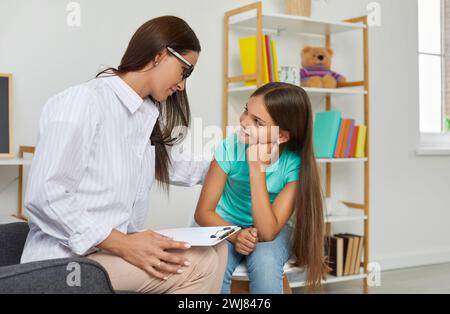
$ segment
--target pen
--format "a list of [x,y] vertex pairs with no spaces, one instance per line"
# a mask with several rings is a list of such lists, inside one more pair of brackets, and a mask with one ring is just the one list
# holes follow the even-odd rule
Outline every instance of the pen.
[[219,239],[221,240],[233,233],[233,232],[237,229],[233,228],[231,229],[220,236]]

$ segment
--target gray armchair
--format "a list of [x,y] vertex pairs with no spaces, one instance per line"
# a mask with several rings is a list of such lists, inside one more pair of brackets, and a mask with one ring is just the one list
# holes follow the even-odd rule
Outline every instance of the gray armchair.
[[[29,231],[28,225],[22,222],[14,223],[0,225],[0,294],[39,293],[55,293],[72,294],[76,293],[89,294],[93,293],[98,294],[111,294],[116,292],[113,289],[108,275],[106,271],[101,265],[94,261],[84,258],[70,258],[49,260],[20,264],[20,260],[27,235]],[[67,269],[68,263],[75,262],[80,265],[80,286],[72,286],[67,283],[67,278],[71,271]]]

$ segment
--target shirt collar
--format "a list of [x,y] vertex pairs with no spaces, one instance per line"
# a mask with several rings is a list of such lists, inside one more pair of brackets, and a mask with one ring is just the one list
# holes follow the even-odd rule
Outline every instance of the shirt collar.
[[131,113],[134,114],[145,101],[123,80],[119,76],[115,75],[113,76],[105,76],[104,78],[107,83],[113,90],[118,97]]

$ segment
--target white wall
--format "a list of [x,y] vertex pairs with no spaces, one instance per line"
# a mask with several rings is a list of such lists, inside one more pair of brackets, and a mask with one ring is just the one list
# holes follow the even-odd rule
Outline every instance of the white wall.
[[[82,18],[80,29],[66,26],[66,4],[70,1],[33,0],[0,0],[0,72],[13,73],[14,125],[14,152],[21,145],[35,145],[40,112],[46,100],[52,95],[65,88],[92,78],[100,64],[117,65],[132,34],[145,20],[164,14],[176,15],[185,19],[197,33],[201,41],[203,49],[197,68],[188,84],[193,117],[202,117],[204,126],[221,124],[222,44],[222,17],[224,11],[254,1],[182,0],[149,1],[139,0],[129,1],[81,0]],[[370,28],[371,130],[371,232],[371,260],[382,262],[383,268],[412,266],[417,264],[450,261],[450,230],[447,226],[450,219],[450,196],[448,192],[450,173],[450,157],[418,157],[413,153],[419,137],[418,129],[419,125],[416,0],[380,0],[382,11],[382,26]],[[188,222],[195,207],[200,188],[171,188],[170,200],[155,188],[151,193],[152,201],[148,225],[155,228],[182,226]],[[356,35],[346,35],[332,40],[336,51],[335,68],[353,80],[361,79],[361,51],[355,50],[361,40]],[[313,16],[338,20],[367,14],[366,7],[368,0],[330,0],[313,2]],[[342,165],[334,168],[333,195],[347,200],[362,201],[361,178],[361,167]],[[0,214],[13,213],[16,207],[16,182],[11,183],[17,176],[16,169],[0,167]],[[356,117],[361,124],[361,99],[350,97],[334,99],[333,104],[347,116]],[[264,1],[266,11],[283,12],[283,1]],[[318,109],[323,105],[323,99],[317,99]]]

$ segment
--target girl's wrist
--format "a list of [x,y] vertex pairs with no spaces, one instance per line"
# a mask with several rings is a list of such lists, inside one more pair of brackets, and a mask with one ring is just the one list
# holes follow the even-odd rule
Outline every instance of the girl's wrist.
[[239,231],[234,234],[228,237],[227,240],[233,244],[237,243],[236,242],[237,236],[241,231]]
[[264,164],[261,161],[257,160],[253,161],[249,160],[247,161],[249,168],[254,169],[258,169]]
[[248,163],[249,169],[249,173],[251,177],[252,177],[256,176],[265,178],[267,165],[260,161],[252,161]]

